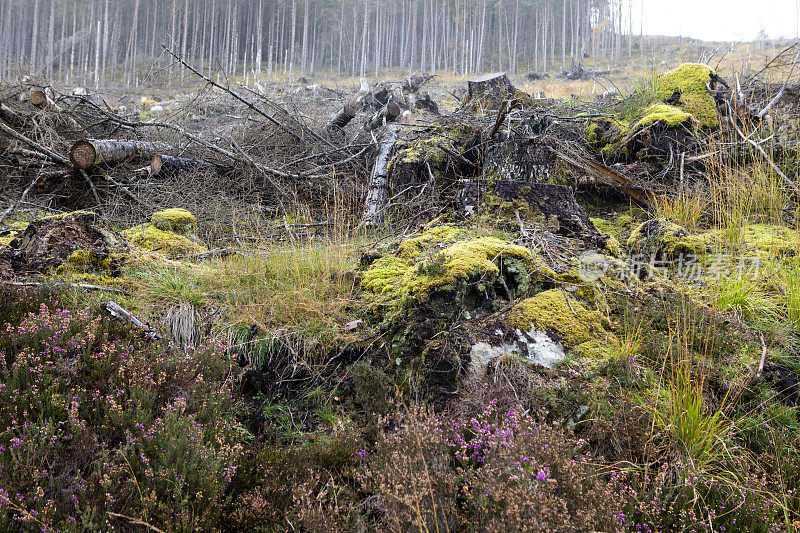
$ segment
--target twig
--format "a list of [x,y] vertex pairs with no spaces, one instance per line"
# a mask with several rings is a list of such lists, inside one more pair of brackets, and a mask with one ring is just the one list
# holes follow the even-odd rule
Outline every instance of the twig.
[[152,340],[162,339],[162,336],[157,331],[148,324],[145,323],[131,313],[120,306],[120,305],[113,301],[109,301],[102,304],[101,307],[107,311],[113,318],[130,322],[135,326],[143,330],[146,337]]
[[108,511],[109,515],[116,518],[122,518],[130,521],[132,525],[137,525],[145,527],[157,533],[165,533],[164,531],[150,524],[139,519],[121,514]]
[[762,147],[756,142],[745,135],[736,123],[735,119],[731,116],[731,122],[740,137],[758,150],[773,170],[783,179],[785,183],[793,189],[795,193],[800,194],[800,190],[795,183],[784,174],[777,165]]
[[7,126],[4,122],[0,121],[0,131],[2,131],[11,137],[29,146],[33,149],[47,156],[55,162],[64,165],[69,165],[70,163],[68,159],[45,147]]
[[177,60],[190,71],[199,77],[203,79],[209,84],[226,92],[244,104],[249,108],[262,116],[298,140],[303,141],[302,137],[293,131],[269,114],[260,109],[251,102],[242,97],[230,89],[216,82],[199,72],[180,57],[171,51],[167,46],[162,44],[162,48],[170,55]]
[[767,347],[764,340],[763,335],[759,332],[760,341],[762,348],[762,353],[759,364],[756,371],[755,376],[756,378],[760,377],[763,371],[764,366],[767,353]]
[[37,175],[23,192],[21,196],[18,201],[9,206],[0,216],[0,224],[11,213],[12,213],[21,202],[23,202],[41,176],[41,174],[37,174]]
[[759,112],[758,117],[760,119],[764,117],[772,106],[780,99],[783,94],[792,75],[799,58],[800,58],[800,51],[798,51],[794,58],[790,71],[783,84],[781,88],[774,98]]
[[270,168],[268,173],[265,168],[258,164],[231,138],[231,143],[243,157],[245,161],[258,170],[281,195],[287,202],[291,202],[291,198],[289,196],[272,178],[269,174],[272,173],[278,176],[287,178],[292,177],[287,174]]
[[[112,292],[126,295],[130,293],[118,288],[79,283],[68,283],[72,287],[88,290],[92,290]],[[40,282],[33,282],[29,281],[25,282],[9,281],[4,281],[0,280],[0,282],[6,285],[22,287],[37,287],[43,284]]]

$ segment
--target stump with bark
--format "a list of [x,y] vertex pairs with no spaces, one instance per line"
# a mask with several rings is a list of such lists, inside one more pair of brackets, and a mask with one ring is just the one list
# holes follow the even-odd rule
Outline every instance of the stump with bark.
[[503,101],[513,97],[517,91],[505,73],[495,73],[481,76],[468,80],[468,91],[467,98],[463,101],[463,106],[468,106],[481,107],[485,109],[499,109]]

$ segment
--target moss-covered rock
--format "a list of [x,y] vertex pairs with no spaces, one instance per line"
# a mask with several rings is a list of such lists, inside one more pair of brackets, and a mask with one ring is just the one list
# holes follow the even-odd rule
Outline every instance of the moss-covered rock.
[[541,331],[546,331],[555,336],[567,348],[580,355],[604,358],[619,344],[617,337],[609,331],[610,322],[597,311],[588,309],[582,302],[571,297],[563,289],[552,289],[540,293],[517,304],[511,311],[506,320],[510,326],[524,331],[533,327]]
[[152,224],[148,223],[131,228],[122,232],[123,237],[125,237],[130,244],[147,251],[157,251],[169,257],[174,258],[197,254],[207,251],[207,248],[195,241],[183,235],[159,229]]
[[192,213],[187,210],[178,208],[172,208],[155,212],[151,218],[151,222],[154,227],[165,232],[170,232],[189,237],[197,234],[197,223],[196,218]]
[[503,269],[503,275],[513,277],[516,293],[527,289],[531,281],[556,279],[555,273],[529,250],[494,237],[483,237],[469,239],[465,231],[452,226],[443,225],[430,228],[418,235],[400,243],[395,253],[376,260],[362,275],[361,286],[375,293],[389,296],[397,301],[424,300],[435,291],[457,291],[471,280],[479,292],[494,284]]
[[[717,112],[716,103],[708,88],[709,83],[718,77],[715,72],[709,65],[690,63],[684,63],[674,70],[660,76],[658,82],[658,98],[665,100],[671,98],[676,91],[680,91],[679,108],[690,115],[702,126],[712,128],[719,126],[719,117]],[[669,114],[675,121],[680,115],[671,110]]]
[[641,224],[632,231],[627,243],[628,249],[633,253],[652,255],[668,258],[676,258],[680,256],[696,256],[705,254],[709,249],[712,243],[712,237],[707,234],[691,235],[681,226],[666,219],[654,219]]

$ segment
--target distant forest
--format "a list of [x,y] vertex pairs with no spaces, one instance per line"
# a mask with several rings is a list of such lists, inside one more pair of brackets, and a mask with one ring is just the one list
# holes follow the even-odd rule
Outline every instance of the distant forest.
[[162,43],[204,72],[235,77],[306,76],[324,71],[336,75],[375,75],[388,69],[447,72],[460,75],[499,70],[513,72],[559,69],[583,58],[608,62],[639,51],[641,35],[631,24],[641,2],[630,0],[147,0],[0,0],[0,74],[9,78],[26,70],[61,82],[100,85],[110,82],[137,83],[158,73],[182,79],[186,72],[166,64]]

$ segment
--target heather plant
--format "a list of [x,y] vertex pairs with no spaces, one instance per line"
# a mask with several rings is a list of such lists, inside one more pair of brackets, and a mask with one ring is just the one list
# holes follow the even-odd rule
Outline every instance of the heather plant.
[[166,345],[145,341],[88,309],[72,311],[41,306],[38,314],[31,313],[16,326],[8,324],[0,337],[3,350],[0,365],[0,487],[0,525],[8,529],[14,521],[51,531],[86,531],[135,520],[171,531],[188,531],[215,524],[242,451],[242,430],[233,417],[232,395],[225,377],[229,367],[220,345],[210,341],[186,352],[172,350]]
[[[590,457],[586,442],[567,438],[563,432],[548,425],[538,426],[530,416],[513,409],[500,412],[494,399],[474,415],[449,419],[424,408],[409,407],[396,415],[401,417],[398,425],[386,424],[374,446],[359,450],[357,464],[350,475],[358,484],[352,488],[330,476],[317,476],[295,492],[304,526],[311,530],[345,530],[356,527],[379,531],[507,531],[624,530],[625,520],[621,501],[613,501],[621,478],[600,471]],[[368,495],[361,505],[353,505],[354,491]]]

